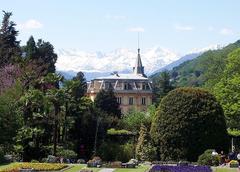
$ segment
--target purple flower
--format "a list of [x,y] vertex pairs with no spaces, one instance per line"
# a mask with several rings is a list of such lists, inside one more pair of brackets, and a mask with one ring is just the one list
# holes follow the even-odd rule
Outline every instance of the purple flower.
[[156,165],[152,167],[149,172],[212,172],[211,168],[208,166],[176,166],[160,165]]

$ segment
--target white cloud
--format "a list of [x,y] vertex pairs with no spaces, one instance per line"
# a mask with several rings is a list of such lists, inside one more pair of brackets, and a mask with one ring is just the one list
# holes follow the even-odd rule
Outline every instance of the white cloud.
[[232,29],[228,28],[222,28],[219,33],[223,35],[233,35],[234,33]]
[[30,30],[31,29],[38,29],[43,27],[43,24],[40,22],[34,19],[31,19],[27,20],[27,21],[23,23],[19,23],[18,25],[19,29],[23,30],[24,29]]
[[194,28],[191,26],[175,25],[175,29],[179,31],[192,31]]
[[106,20],[107,19],[118,20],[122,20],[126,19],[126,16],[122,15],[112,15],[109,14],[105,15]]
[[140,27],[131,27],[133,28],[129,28],[128,31],[131,32],[144,32],[146,30],[144,28]]

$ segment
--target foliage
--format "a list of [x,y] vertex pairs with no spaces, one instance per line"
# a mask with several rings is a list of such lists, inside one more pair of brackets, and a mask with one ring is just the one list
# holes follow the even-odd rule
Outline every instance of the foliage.
[[239,61],[240,53],[240,48],[234,51],[228,56],[226,68],[225,68],[222,79],[215,86],[213,90],[217,98],[220,102],[224,110],[225,115],[227,120],[227,124],[229,128],[234,129],[240,129],[239,127],[240,113],[239,108],[240,110],[240,96],[239,91],[240,87],[240,65]]
[[0,95],[2,94],[8,89],[12,87],[14,87],[15,84],[21,85],[21,82],[20,84],[19,79],[22,73],[22,70],[21,70],[19,65],[15,64],[9,64],[7,65],[3,66],[5,67],[0,68]]
[[231,160],[229,163],[229,167],[232,168],[238,168],[239,166],[239,162],[236,160]]
[[21,55],[20,51],[20,47],[19,45],[20,41],[17,41],[16,38],[18,34],[18,32],[15,27],[17,25],[12,21],[10,21],[10,17],[12,16],[12,13],[10,12],[3,11],[3,17],[2,24],[0,30],[0,67],[13,63],[15,60],[16,62],[16,57],[18,57]]
[[37,160],[33,160],[35,159],[31,160],[31,163],[39,163],[39,161]]
[[3,147],[0,147],[0,164],[4,162],[4,155],[5,155]]
[[102,113],[99,109],[95,108],[89,98],[85,97],[87,85],[83,73],[79,72],[76,77],[69,81],[64,80],[63,77],[55,73],[55,64],[57,59],[57,55],[52,44],[41,39],[35,41],[32,35],[24,46],[20,50],[19,41],[15,40],[18,33],[15,29],[15,24],[10,19],[11,13],[5,12],[0,32],[0,127],[1,131],[0,140],[0,146],[4,145],[4,151],[7,152],[15,151],[24,161],[30,161],[33,159],[39,160],[47,156],[50,151],[56,154],[56,149],[59,144],[63,145],[67,149],[73,150],[78,153],[78,156],[83,156],[88,159],[92,154],[94,140],[96,132],[96,125],[98,117],[102,118],[97,135],[97,139],[103,139],[106,129],[107,124],[114,123],[112,118],[108,118],[106,112]]
[[97,95],[94,101],[95,106],[101,110],[102,111],[106,113],[115,117],[121,118],[121,111],[119,107],[119,105],[115,96],[113,92],[113,90],[109,90],[105,91],[106,90],[101,90]]
[[149,133],[149,129],[146,126],[142,125],[140,130],[139,135],[138,141],[136,147],[136,155],[139,160],[144,161],[151,161],[155,159],[156,157],[156,148],[153,146],[151,138]]
[[239,137],[240,135],[240,130],[234,129],[232,129],[228,128],[227,130],[229,135],[232,136]]
[[41,39],[38,39],[37,44],[35,41],[32,35],[27,42],[26,47],[25,45],[22,49],[24,55],[27,62],[34,63],[32,62],[36,63],[37,66],[41,66],[41,70],[40,74],[41,76],[45,76],[49,73],[54,73],[55,71],[55,64],[57,60],[57,55],[54,51],[54,47],[53,46],[50,42],[46,42]]
[[21,127],[22,123],[22,119],[21,114],[18,110],[17,107],[16,99],[19,99],[21,95],[22,89],[21,85],[19,82],[15,84],[15,86],[7,90],[2,94],[0,96],[0,132],[1,130],[0,139],[0,148],[1,146],[4,148],[5,152],[10,151],[13,146],[14,142],[13,138],[16,136],[17,130]]
[[146,125],[150,125],[151,123],[152,116],[153,116],[156,110],[156,107],[153,105],[148,107],[147,112],[141,112],[133,110],[129,112],[126,114],[124,114],[120,122],[119,123],[119,127],[134,132],[139,132],[142,124]]
[[203,154],[201,154],[198,158],[198,164],[203,165],[214,166],[218,166],[220,163],[220,156],[218,155],[213,156],[212,153],[213,150],[211,149],[206,150]]
[[98,154],[102,157],[103,160],[108,161],[119,161],[126,162],[133,157],[134,153],[134,148],[132,144],[128,143],[124,144],[125,145],[121,145],[118,143],[108,142],[104,142],[99,148]]
[[[176,87],[191,86],[196,86],[205,87],[209,89],[210,89],[217,83],[218,83],[222,76],[224,70],[226,66],[226,61],[228,54],[235,50],[235,49],[240,48],[240,40],[239,40],[221,49],[215,50],[210,50],[204,53],[195,59],[188,61],[185,62],[174,68],[170,71],[169,72],[171,76],[171,79]],[[159,78],[161,73],[158,73],[153,76],[153,82]]]
[[154,92],[153,102],[157,104],[158,105],[163,97],[167,95],[168,92],[174,89],[174,88],[171,83],[170,80],[170,75],[168,71],[164,71],[160,73],[159,77],[155,78],[153,81],[153,94]]
[[157,145],[161,160],[181,160],[196,161],[198,156],[205,150],[208,148],[213,148],[219,150],[228,150],[228,139],[225,120],[222,108],[213,95],[206,91],[201,89],[191,88],[180,88],[172,91],[161,101],[159,108],[153,120],[151,128],[151,135],[156,145]]
[[108,130],[107,129],[107,134],[110,135],[130,135],[133,133],[127,130],[121,129],[123,130],[117,130],[113,128],[112,128]]
[[77,154],[72,150],[61,148],[63,149],[58,149],[57,152],[57,156],[70,159],[78,157],[77,156]]

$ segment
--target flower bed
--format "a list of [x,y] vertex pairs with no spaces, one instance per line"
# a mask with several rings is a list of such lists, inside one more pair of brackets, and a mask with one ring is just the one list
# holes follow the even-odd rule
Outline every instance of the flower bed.
[[152,167],[149,171],[150,172],[212,172],[211,168],[207,166],[174,166],[160,165],[156,165]]
[[55,171],[60,170],[67,167],[68,166],[64,164],[46,163],[16,163],[18,164],[14,164],[14,165],[0,171],[3,172],[18,172],[20,168],[21,169],[34,169],[34,171]]

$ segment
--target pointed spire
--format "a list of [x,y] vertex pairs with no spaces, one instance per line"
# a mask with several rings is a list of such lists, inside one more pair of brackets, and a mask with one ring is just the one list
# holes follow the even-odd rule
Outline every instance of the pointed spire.
[[138,48],[138,54],[137,59],[135,65],[135,67],[133,67],[133,73],[139,75],[139,74],[143,76],[145,76],[144,71],[144,66],[143,68],[140,54],[140,48]]

